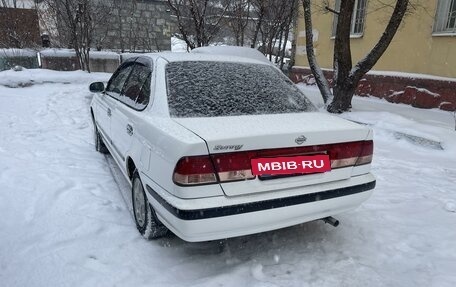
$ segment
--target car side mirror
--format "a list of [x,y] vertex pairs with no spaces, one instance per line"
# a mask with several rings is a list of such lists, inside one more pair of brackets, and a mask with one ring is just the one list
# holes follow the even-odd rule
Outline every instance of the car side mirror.
[[95,83],[91,83],[89,87],[90,92],[95,92],[93,93],[102,92],[105,90],[105,87],[103,82],[93,82]]

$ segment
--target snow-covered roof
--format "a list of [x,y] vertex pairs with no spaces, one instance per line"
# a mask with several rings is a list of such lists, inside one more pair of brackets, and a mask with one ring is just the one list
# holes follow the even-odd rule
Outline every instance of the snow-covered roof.
[[53,48],[49,48],[47,49],[41,50],[40,53],[42,56],[55,57],[75,57],[76,55],[75,50],[73,49],[69,49]]
[[36,57],[36,51],[29,49],[22,49],[10,48],[6,48],[4,49],[0,49],[0,57]]
[[117,59],[119,58],[119,54],[115,52],[109,51],[90,51],[90,56],[91,58],[100,59]]

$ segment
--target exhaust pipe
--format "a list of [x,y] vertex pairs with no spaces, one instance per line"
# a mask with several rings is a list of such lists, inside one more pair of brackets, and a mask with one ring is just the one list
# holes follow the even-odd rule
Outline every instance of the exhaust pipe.
[[330,216],[329,217],[323,218],[321,219],[326,223],[327,223],[333,226],[333,227],[337,227],[339,224],[339,220],[336,219]]

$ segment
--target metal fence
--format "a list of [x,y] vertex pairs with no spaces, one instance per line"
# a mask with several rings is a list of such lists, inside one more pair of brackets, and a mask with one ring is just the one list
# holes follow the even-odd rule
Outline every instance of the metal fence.
[[[0,49],[0,71],[10,69],[19,66],[29,69],[39,68],[63,71],[73,71],[79,69],[79,63],[74,51],[67,49],[49,49],[40,51],[36,51],[21,49]],[[90,53],[90,69],[94,72],[105,72],[112,73],[120,64],[120,55],[114,52],[94,51]]]

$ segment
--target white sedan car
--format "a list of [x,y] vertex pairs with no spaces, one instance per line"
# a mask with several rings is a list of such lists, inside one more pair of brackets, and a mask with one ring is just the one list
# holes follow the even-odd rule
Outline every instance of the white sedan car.
[[242,57],[185,53],[156,53],[130,58],[119,67],[105,87],[101,82],[91,84],[90,90],[95,93],[90,107],[93,120],[96,150],[105,153],[110,152],[132,187],[128,195],[130,206],[139,232],[148,239],[162,236],[169,230],[186,241],[204,241],[239,236],[272,230],[324,218],[353,209],[369,198],[375,185],[375,178],[370,172],[373,150],[372,132],[369,128],[318,111],[299,89],[275,67],[266,62]]

